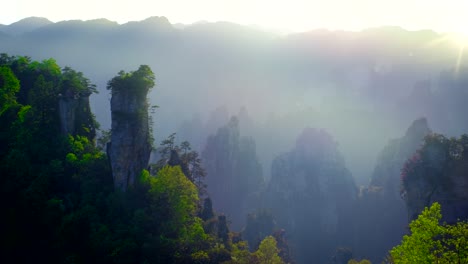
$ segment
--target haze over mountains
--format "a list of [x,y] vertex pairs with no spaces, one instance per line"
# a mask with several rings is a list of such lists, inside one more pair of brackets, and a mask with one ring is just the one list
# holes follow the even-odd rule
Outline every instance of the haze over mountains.
[[[354,32],[320,30],[288,35],[280,35],[227,22],[207,23],[196,23],[192,25],[173,25],[164,17],[151,17],[144,20],[121,24],[104,19],[84,21],[74,20],[54,23],[44,18],[28,18],[0,28],[0,51],[15,55],[27,55],[38,60],[54,57],[60,65],[68,65],[82,72],[96,84],[100,93],[91,97],[93,111],[104,129],[110,128],[109,95],[105,83],[119,71],[133,69],[142,64],[149,64],[156,75],[156,86],[151,95],[151,104],[160,106],[155,115],[155,136],[157,143],[175,130],[182,137],[190,137],[193,145],[202,150],[207,135],[216,133],[216,129],[226,124],[231,115],[237,115],[244,106],[244,117],[240,119],[240,129],[244,135],[253,136],[257,143],[257,152],[265,172],[265,177],[269,179],[271,162],[277,153],[288,151],[302,129],[308,126],[326,129],[335,138],[349,168],[358,183],[367,182],[377,155],[390,138],[398,137],[414,119],[426,115],[434,131],[457,136],[468,128],[453,115],[464,108],[462,100],[466,93],[449,87],[458,87],[463,81],[461,71],[454,75],[459,53],[459,46],[449,36],[428,30],[411,32],[398,27],[383,27]],[[444,103],[448,97],[457,99],[459,103]],[[199,131],[189,135],[185,131]],[[463,58],[461,66],[467,61]]]
[[[465,237],[468,202],[468,123],[466,119],[468,95],[467,59],[463,56],[464,44],[454,35],[437,33],[429,30],[408,31],[399,27],[381,27],[355,32],[320,30],[284,35],[227,22],[201,22],[188,25],[172,24],[163,16],[121,24],[105,19],[52,22],[44,18],[33,17],[0,27],[0,173],[1,194],[7,206],[1,224],[7,259],[53,263],[73,262],[128,263],[320,263],[346,264],[353,258],[379,263],[388,255],[405,263],[407,257],[416,263],[454,262],[468,256],[468,244],[461,251],[453,242]],[[457,233],[439,226],[438,222],[457,223]],[[409,225],[414,238],[406,237],[409,222],[419,215],[421,219]],[[440,239],[449,241],[439,243],[443,249],[434,248],[434,241]],[[433,239],[421,240],[419,232],[425,237],[432,231]],[[420,213],[434,203],[429,212]]]

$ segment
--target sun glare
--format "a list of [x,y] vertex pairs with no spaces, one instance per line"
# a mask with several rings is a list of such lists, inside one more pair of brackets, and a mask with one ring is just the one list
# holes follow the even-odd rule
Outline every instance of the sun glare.
[[455,33],[457,34],[452,34],[451,33],[450,38],[458,48],[458,54],[456,63],[455,68],[455,73],[458,74],[460,70],[461,65],[463,58],[465,48],[468,46],[468,34],[460,33]]
[[454,33],[456,34],[452,34],[450,37],[454,43],[461,47],[468,45],[468,34],[462,33]]

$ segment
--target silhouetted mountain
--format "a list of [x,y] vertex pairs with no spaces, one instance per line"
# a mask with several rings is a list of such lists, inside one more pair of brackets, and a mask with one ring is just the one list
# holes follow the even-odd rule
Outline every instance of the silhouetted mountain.
[[45,18],[39,17],[28,17],[13,23],[9,25],[1,25],[0,27],[0,31],[2,31],[8,34],[13,35],[19,35],[30,32],[41,27],[52,24],[54,23]]

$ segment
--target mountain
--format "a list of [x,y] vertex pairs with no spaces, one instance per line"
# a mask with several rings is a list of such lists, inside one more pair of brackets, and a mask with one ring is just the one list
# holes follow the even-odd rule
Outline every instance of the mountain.
[[[85,21],[73,20],[46,24],[31,31],[17,30],[14,36],[0,36],[0,51],[15,55],[27,55],[38,60],[54,57],[62,65],[67,65],[81,71],[95,83],[100,93],[91,98],[91,106],[104,130],[110,127],[109,96],[105,83],[119,71],[133,69],[145,63],[155,71],[156,87],[149,96],[151,104],[160,106],[156,113],[158,121],[154,124],[155,137],[158,142],[177,130],[196,114],[205,123],[213,110],[223,106],[233,115],[244,106],[259,127],[253,134],[259,150],[259,159],[265,166],[265,176],[269,177],[270,164],[276,153],[285,152],[305,126],[326,127],[340,143],[340,150],[348,162],[347,166],[361,185],[373,174],[368,161],[374,159],[390,138],[395,138],[413,119],[431,114],[424,108],[410,107],[417,104],[428,105],[423,101],[407,100],[415,83],[429,79],[432,91],[442,95],[442,101],[452,95],[440,92],[448,86],[436,81],[442,71],[453,69],[460,52],[445,35],[429,31],[410,31],[394,27],[377,28],[356,32],[317,30],[287,35],[280,35],[228,22],[198,23],[181,27],[172,25],[165,17],[152,17],[141,21],[135,21],[122,24],[103,19]],[[461,109],[447,106],[431,115],[430,122],[435,130],[452,135],[462,130],[462,125],[451,117],[459,115]],[[270,144],[265,135],[274,135],[276,144]],[[289,128],[281,126],[279,120],[288,123]],[[208,131],[204,138],[216,131]],[[353,155],[358,149],[362,155]],[[369,128],[376,133],[368,134]],[[356,141],[362,143],[356,148]],[[466,64],[465,58],[460,64]]]
[[353,253],[359,255],[363,255],[375,262],[380,262],[390,249],[397,245],[401,240],[402,236],[407,233],[408,213],[404,201],[401,196],[401,180],[400,176],[401,170],[405,162],[422,144],[425,136],[431,132],[426,118],[421,118],[412,122],[406,132],[402,137],[390,140],[377,157],[376,163],[368,187],[361,187],[359,198],[356,203],[354,209],[355,241],[354,239]]
[[54,23],[45,18],[39,17],[28,17],[13,23],[9,25],[1,25],[0,27],[0,31],[2,31],[5,33],[12,35],[20,35],[29,32],[47,25],[53,24]]
[[311,263],[313,259],[319,263],[325,263],[337,247],[350,245],[352,240],[351,236],[350,219],[353,211],[352,207],[357,197],[357,190],[351,174],[345,165],[344,159],[337,148],[337,144],[329,133],[323,130],[311,128],[306,128],[298,137],[295,145],[291,151],[279,155],[272,163],[272,177],[265,194],[265,208],[271,208],[273,216],[277,219],[278,227],[287,230],[293,244],[297,250],[297,259],[299,263]]

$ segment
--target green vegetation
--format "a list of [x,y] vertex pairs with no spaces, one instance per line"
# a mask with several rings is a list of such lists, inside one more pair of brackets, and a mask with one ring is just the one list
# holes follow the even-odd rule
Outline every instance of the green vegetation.
[[444,188],[449,187],[451,183],[446,175],[459,165],[466,161],[468,154],[468,135],[463,135],[459,138],[448,138],[439,134],[431,134],[425,137],[424,143],[421,148],[409,159],[405,163],[401,173],[403,191],[410,191],[412,183],[422,179],[426,180],[433,188],[440,187]]
[[206,194],[206,185],[203,180],[206,175],[205,169],[203,168],[201,159],[198,152],[192,149],[190,144],[188,141],[184,141],[179,145],[175,144],[176,137],[176,133],[173,133],[162,141],[160,145],[157,149],[160,155],[160,159],[156,163],[152,165],[152,170],[156,171],[167,165],[176,166],[181,166],[182,171],[189,180],[194,183],[198,190],[200,195]]
[[396,264],[429,263],[468,263],[468,222],[459,222],[454,225],[442,224],[439,223],[442,217],[441,212],[441,206],[437,203],[433,203],[431,207],[424,210],[418,218],[410,223],[411,235],[405,235],[401,244],[393,248],[390,252],[391,258],[391,262]]
[[[88,96],[95,91],[95,86],[80,73],[66,67],[61,69],[53,59],[36,62],[26,57],[12,57],[2,54],[0,58],[0,184],[0,198],[5,206],[0,222],[0,228],[3,258],[19,263],[39,262],[44,263],[222,263],[245,254],[250,258],[255,256],[266,261],[257,263],[278,263],[276,241],[268,241],[253,255],[245,249],[238,238],[233,245],[234,235],[229,232],[226,218],[222,216],[217,217],[210,207],[202,208],[199,201],[200,188],[204,186],[202,179],[204,172],[198,153],[192,151],[187,141],[177,146],[170,140],[163,145],[169,147],[166,154],[171,155],[175,151],[176,157],[168,156],[169,162],[155,169],[153,174],[144,170],[136,184],[124,192],[114,189],[108,157],[102,150],[111,132],[103,132],[104,138],[98,143],[95,139],[96,123],[87,103]],[[148,66],[141,66],[139,70],[129,74],[121,73],[109,82],[114,92],[125,82],[125,87],[147,89],[153,85],[154,77]],[[60,112],[60,103],[64,100],[82,100],[79,108],[70,108],[79,120],[74,123],[78,127],[69,133],[63,131],[63,119]],[[205,231],[206,225],[199,215],[207,215],[215,232]]]
[[249,263],[268,264],[281,264],[285,263],[279,255],[280,250],[278,249],[276,240],[273,236],[269,236],[262,240],[258,248],[258,250],[253,253],[249,253],[247,242],[243,241],[237,243],[232,246],[232,260],[226,263],[233,264],[245,264]]
[[365,259],[364,259],[360,261],[359,261],[352,259],[353,260],[349,260],[348,263],[349,264],[371,264],[371,262],[369,260]]
[[107,88],[113,92],[111,93],[120,92],[124,90],[128,90],[135,94],[141,94],[146,96],[148,92],[155,84],[155,78],[154,74],[149,66],[145,65],[141,65],[137,71],[130,72],[120,71],[117,76],[110,80],[107,85]]

